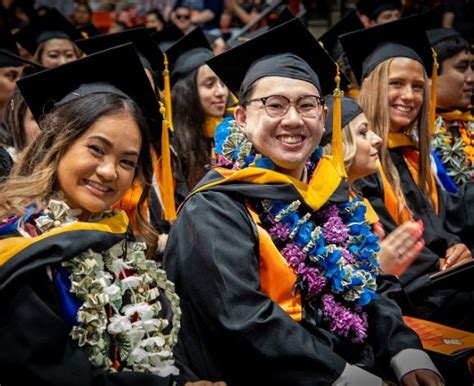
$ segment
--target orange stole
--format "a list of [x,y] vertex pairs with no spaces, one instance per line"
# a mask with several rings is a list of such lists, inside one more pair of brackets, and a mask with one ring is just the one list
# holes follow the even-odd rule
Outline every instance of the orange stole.
[[266,294],[286,312],[291,318],[297,322],[302,321],[302,315],[301,296],[299,290],[293,295],[293,290],[297,277],[293,270],[288,264],[285,259],[280,253],[272,241],[270,236],[266,230],[259,225],[260,221],[257,214],[247,207],[249,212],[257,226],[259,239],[260,285],[262,291]]

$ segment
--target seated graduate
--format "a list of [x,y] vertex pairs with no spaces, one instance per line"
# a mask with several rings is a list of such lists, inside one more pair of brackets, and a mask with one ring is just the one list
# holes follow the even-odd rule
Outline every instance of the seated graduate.
[[212,157],[213,138],[216,127],[222,120],[226,112],[227,102],[229,93],[227,88],[211,69],[206,65],[206,61],[214,56],[209,44],[202,29],[197,27],[180,39],[166,51],[170,64],[172,117],[174,130],[172,142],[180,162],[182,178],[187,186],[189,192],[206,173]]
[[[341,120],[342,132],[343,158],[351,196],[360,195],[354,183],[359,179],[378,172],[379,153],[382,139],[370,129],[367,118],[357,102],[350,98],[341,97],[342,116]],[[373,231],[381,237],[380,248],[377,257],[382,271],[397,277],[404,273],[421,251],[424,245],[424,241],[421,236],[423,232],[423,224],[418,221],[408,221],[402,224],[386,235],[376,213],[366,199],[364,203],[367,207],[366,215],[367,219],[373,226]],[[325,132],[321,141],[321,145],[325,154],[332,154],[332,148],[331,143],[333,122],[334,102],[333,96],[326,96],[326,105],[328,109],[328,116],[325,126]]]
[[347,185],[341,176],[342,160],[321,157],[320,141],[327,112],[322,94],[333,89],[336,66],[299,20],[293,20],[208,61],[209,66],[240,99],[233,120],[229,117],[217,127],[215,138],[218,167],[210,171],[185,201],[171,229],[164,264],[167,273],[175,282],[182,306],[182,326],[175,354],[196,377],[213,380],[221,379],[231,385],[257,384],[272,385],[382,385],[382,379],[398,379],[403,384],[441,385],[442,381],[430,360],[422,350],[417,335],[402,322],[400,309],[384,292],[385,276],[380,276],[376,255],[379,248],[378,240],[364,219],[366,209],[360,199],[349,199]]
[[80,51],[73,41],[82,38],[81,34],[57,9],[53,8],[48,10],[45,14],[31,20],[31,22],[14,34],[15,39],[31,54],[35,61],[47,68],[51,68],[76,60],[80,57]]
[[472,68],[474,61],[470,48],[469,42],[453,29],[439,28],[426,31],[432,48],[436,51],[439,66],[436,82],[436,120],[433,132],[432,145],[438,159],[442,162],[442,167],[437,164],[438,178],[441,186],[448,192],[453,194],[448,196],[447,218],[447,226],[450,231],[456,234],[474,251],[474,240],[472,236],[474,228],[474,116],[470,110],[474,84],[474,73]]
[[0,335],[0,384],[5,385],[171,385],[178,374],[172,354],[179,328],[179,301],[172,284],[154,260],[158,236],[139,211],[135,213],[141,240],[136,242],[128,228],[128,218],[123,211],[110,211],[111,207],[136,181],[142,186],[139,210],[148,196],[152,175],[150,126],[161,123],[159,107],[134,47],[129,44],[23,78],[18,85],[29,107],[40,123],[41,131],[36,140],[26,148],[0,192],[0,212],[3,219],[0,225]]
[[412,16],[390,23],[344,35],[340,39],[352,68],[361,84],[359,102],[373,131],[382,138],[379,173],[360,179],[357,184],[364,197],[368,199],[376,211],[387,233],[407,221],[422,219],[424,226],[423,237],[425,245],[417,258],[399,279],[410,301],[403,309],[404,313],[474,332],[474,314],[464,311],[473,307],[473,292],[458,287],[447,290],[434,288],[429,276],[440,270],[470,261],[472,256],[468,248],[457,237],[446,230],[444,221],[446,208],[444,194],[437,184],[432,172],[430,144],[431,140],[429,118],[430,107],[428,71],[432,71],[433,66],[432,51],[423,27],[423,17]]
[[[18,113],[17,104],[16,81],[21,75],[25,68],[43,69],[42,67],[19,56],[19,54],[16,43],[10,33],[7,29],[0,29],[0,180],[9,174],[17,153],[24,147],[24,143],[29,139],[23,127],[23,123],[14,126],[21,126],[21,128],[13,127],[10,118]],[[20,122],[25,119],[25,108],[17,118]]]

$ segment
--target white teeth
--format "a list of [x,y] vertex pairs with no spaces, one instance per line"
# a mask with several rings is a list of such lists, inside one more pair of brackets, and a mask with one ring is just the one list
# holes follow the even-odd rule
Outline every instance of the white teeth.
[[289,144],[293,144],[301,142],[303,139],[303,137],[301,136],[280,136],[279,139],[283,142]]
[[405,112],[409,112],[411,111],[411,107],[403,106],[399,105],[395,105],[394,108],[400,111]]
[[89,180],[87,180],[87,184],[92,187],[100,191],[105,193],[110,191],[111,189],[102,185]]

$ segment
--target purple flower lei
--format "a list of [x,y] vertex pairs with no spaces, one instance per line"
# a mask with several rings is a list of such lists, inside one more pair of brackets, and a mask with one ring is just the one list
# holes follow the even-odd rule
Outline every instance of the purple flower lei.
[[[376,255],[379,250],[378,237],[373,234],[365,218],[365,206],[361,200],[354,198],[350,202],[328,205],[316,213],[300,213],[299,208],[301,203],[297,200],[291,203],[274,200],[265,200],[258,206],[264,208],[259,215],[264,226],[286,260],[297,276],[297,283],[302,292],[302,299],[316,308],[321,309],[330,330],[338,335],[349,339],[355,343],[363,343],[367,337],[368,323],[363,307],[377,297],[376,290],[376,278],[379,268]],[[218,158],[218,165],[236,170],[254,166],[273,169],[273,162],[258,154],[252,146],[243,146],[249,143],[230,120],[224,120],[216,131],[216,151]],[[321,153],[315,152],[307,163],[308,175],[312,175]]]

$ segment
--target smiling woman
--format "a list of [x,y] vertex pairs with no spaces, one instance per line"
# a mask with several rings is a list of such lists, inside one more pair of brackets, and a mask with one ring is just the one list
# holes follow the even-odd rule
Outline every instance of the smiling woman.
[[172,86],[171,100],[172,99],[174,134],[173,143],[179,158],[181,173],[180,179],[184,179],[187,189],[191,190],[206,172],[212,156],[213,136],[217,125],[225,115],[229,93],[227,88],[213,71],[204,62],[213,57],[209,44],[202,30],[198,27],[183,37],[166,51],[169,58]]
[[[0,192],[0,304],[4,311],[0,315],[0,346],[12,348],[0,352],[0,381],[3,385],[44,383],[51,386],[70,385],[126,384],[131,385],[173,385],[179,373],[172,354],[179,329],[179,300],[170,282],[155,260],[157,234],[144,217],[143,206],[152,184],[152,168],[150,126],[160,127],[161,114],[152,89],[133,45],[129,44],[95,54],[74,62],[26,77],[18,82],[19,88],[42,129],[35,141],[28,145]],[[129,221],[124,212],[110,208],[134,183],[138,184],[142,191],[136,213],[139,233],[136,240],[128,227]],[[122,65],[115,71],[113,64],[119,61]],[[124,82],[122,70],[129,74]]]

